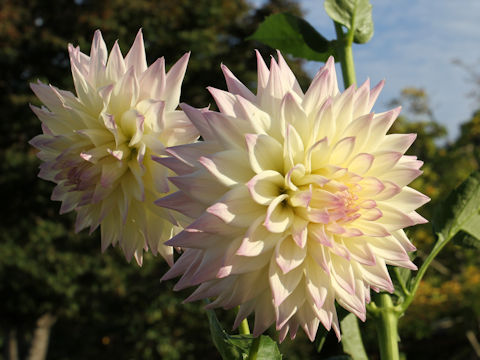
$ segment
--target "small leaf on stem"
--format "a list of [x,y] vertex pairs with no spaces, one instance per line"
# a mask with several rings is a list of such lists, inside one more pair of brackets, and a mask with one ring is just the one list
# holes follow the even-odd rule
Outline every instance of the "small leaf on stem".
[[365,43],[369,41],[373,35],[374,31],[372,16],[372,6],[369,0],[326,0],[324,6],[327,13],[334,21],[343,25],[350,31],[353,31],[353,41],[356,43]]

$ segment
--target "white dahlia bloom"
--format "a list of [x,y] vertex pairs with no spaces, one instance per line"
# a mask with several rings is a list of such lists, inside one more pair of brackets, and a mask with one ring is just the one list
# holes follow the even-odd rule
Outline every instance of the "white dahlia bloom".
[[186,53],[165,75],[165,63],[163,57],[147,67],[142,34],[140,30],[132,47],[124,59],[117,42],[113,47],[109,56],[101,33],[97,30],[94,36],[90,57],[80,51],[79,47],[68,46],[76,95],[39,82],[30,86],[46,107],[31,107],[42,123],[43,133],[30,141],[39,151],[38,156],[42,161],[39,177],[57,183],[52,195],[53,200],[62,201],[60,213],[76,210],[77,214],[75,229],[79,231],[88,226],[91,232],[101,225],[102,249],[119,243],[129,261],[134,254],[137,261],[141,265],[143,251],[150,248],[153,253],[159,252],[169,263],[173,263],[172,248],[162,243],[180,230],[170,212],[155,205],[154,200],[171,192],[168,180],[170,170],[154,162],[152,158],[164,156],[165,147],[191,142],[198,137],[198,132],[182,111],[177,110],[182,82],[189,57]]
[[354,86],[339,94],[333,58],[318,72],[305,95],[284,59],[278,53],[278,63],[272,58],[269,70],[258,52],[258,95],[249,91],[226,67],[222,66],[229,92],[209,88],[221,112],[198,110],[186,105],[181,105],[205,141],[166,149],[172,156],[169,164],[179,175],[170,179],[180,190],[161,199],[156,203],[197,219],[167,243],[186,249],[163,279],[183,275],[176,285],[176,289],[199,285],[187,301],[213,297],[210,307],[230,308],[240,306],[235,326],[251,313],[255,314],[254,335],[259,335],[274,322],[282,341],[289,331],[293,339],[300,325],[313,342],[320,321],[326,329],[332,328],[340,337],[335,302],[364,320],[366,315],[365,304],[370,301],[370,289],[394,291],[386,264],[416,269],[406,253],[415,249],[402,229],[425,221],[415,210],[430,199],[406,185],[421,174],[422,161],[404,154],[415,138],[415,134],[386,134],[401,109],[378,114],[370,112],[384,82],[371,89],[368,81],[358,88]]

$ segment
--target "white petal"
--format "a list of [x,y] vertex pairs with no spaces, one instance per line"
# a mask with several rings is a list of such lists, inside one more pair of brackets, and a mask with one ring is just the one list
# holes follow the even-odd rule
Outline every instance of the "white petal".
[[267,85],[270,72],[263,59],[259,51],[255,49],[257,61],[258,75],[258,91],[260,94],[261,90],[265,89]]
[[327,293],[333,291],[330,287],[330,279],[328,274],[316,263],[310,258],[305,259],[307,263],[306,270],[307,268],[306,277],[305,275],[307,289],[316,307],[320,309],[323,305],[327,296]]
[[225,185],[230,187],[236,184],[247,182],[254,174],[252,170],[247,166],[248,162],[245,152],[234,150],[226,150],[206,157],[202,157],[198,160],[210,173],[216,177],[218,181]]
[[267,210],[267,214],[264,223],[265,227],[271,232],[276,233],[282,233],[289,228],[292,223],[293,219],[293,212],[291,208],[287,206],[284,206],[284,201],[287,199],[288,195],[284,194],[275,198],[269,205]]
[[397,151],[403,154],[411,145],[415,140],[417,136],[416,134],[387,134],[382,140],[377,149],[380,151]]
[[235,254],[245,256],[256,256],[260,254],[268,252],[271,249],[287,235],[277,234],[269,232],[263,225],[263,218],[259,217],[257,220],[253,221],[246,232],[241,245]]
[[275,171],[271,170],[267,170],[260,173],[256,175],[249,181],[247,185],[251,195],[254,200],[259,204],[264,205],[268,205],[283,191],[284,179],[282,175]]
[[164,94],[166,85],[165,62],[163,56],[154,62],[147,70],[143,72],[139,78],[140,92],[139,99],[156,99],[163,100],[165,99]]
[[278,266],[274,258],[273,257],[271,262],[270,260],[269,276],[269,280],[275,306],[279,306],[295,289],[299,284],[303,276],[303,268],[298,268],[294,269],[286,274],[283,274],[282,270]]
[[266,135],[258,134],[246,134],[245,136],[251,168],[258,174],[266,170],[273,170],[282,173],[283,171],[283,158],[278,154],[283,154],[283,148],[280,143],[273,138]]
[[182,82],[184,77],[190,55],[190,52],[188,52],[179,59],[170,69],[166,75],[164,99],[166,104],[166,108],[168,111],[172,111],[176,109],[179,103]]
[[399,168],[397,167],[392,169],[386,173],[382,174],[382,180],[387,180],[392,182],[401,188],[407,185],[423,173],[423,171],[413,168]]
[[355,278],[353,269],[351,263],[341,257],[335,255],[331,255],[331,273],[333,278],[336,282],[339,285],[347,292],[352,295],[355,293]]
[[[278,331],[283,328],[286,324],[296,313],[298,309],[302,306],[305,301],[305,297],[303,288],[299,286],[276,308],[276,327]],[[280,335],[280,342],[286,334],[285,332],[284,336]],[[287,325],[287,330],[289,327]]]
[[294,93],[300,97],[303,97],[303,93],[300,86],[293,73],[286,62],[279,50],[277,50],[278,62],[279,67],[282,74],[282,77],[288,81],[290,87],[293,91]]
[[243,185],[239,185],[226,192],[224,196],[207,209],[208,212],[217,216],[227,223],[233,226],[247,227],[256,219],[265,213],[264,207],[254,202],[249,193],[247,187]]
[[115,82],[125,73],[126,69],[125,63],[119,47],[118,42],[115,42],[110,54],[106,67],[106,75],[109,80]]
[[330,254],[326,247],[313,241],[308,241],[307,243],[309,256],[317,263],[327,275],[330,275],[330,269],[331,263]]
[[300,136],[296,130],[292,125],[288,124],[286,130],[284,147],[283,151],[284,163],[284,169],[290,169],[297,164],[302,164],[305,160],[304,144]]
[[340,133],[352,122],[353,118],[353,106],[355,91],[355,85],[352,85],[341,94],[339,96],[334,103],[334,109],[335,113],[336,123],[337,132]]
[[374,156],[370,154],[365,153],[361,153],[352,158],[348,167],[349,171],[356,173],[356,174],[363,175],[368,172],[372,165],[374,160]]
[[229,149],[236,148],[244,149],[244,134],[252,132],[249,122],[215,112],[209,111],[205,112],[205,116],[216,141],[220,142],[224,149]]
[[369,140],[371,128],[372,127],[374,114],[370,113],[359,117],[355,119],[349,124],[343,132],[342,137],[350,137],[354,136],[356,140],[355,140],[357,151],[363,151],[367,152],[372,151],[372,147],[370,145]]
[[393,231],[392,234],[399,243],[403,246],[406,251],[414,251],[417,249],[416,248],[410,241],[403,230],[399,230],[397,231]]
[[399,241],[395,237],[390,236],[386,237],[370,238],[368,241],[369,245],[374,253],[377,257],[377,259],[382,258],[386,260],[409,260],[409,257],[405,249]]
[[283,98],[281,106],[282,127],[286,129],[288,125],[291,125],[297,132],[300,136],[303,142],[306,143],[311,136],[309,127],[309,123],[307,119],[307,114],[303,110],[300,104],[298,103],[296,98],[290,92]]
[[253,102],[257,101],[253,94],[245,85],[240,82],[226,66],[222,64],[221,67],[223,73],[227,84],[228,91],[233,94],[240,95],[246,99]]
[[200,169],[190,174],[169,178],[172,183],[189,196],[205,204],[210,204],[218,199],[226,192],[228,188],[218,182],[216,186],[211,186],[212,180],[212,176],[204,169]]
[[376,152],[373,154],[374,158],[373,164],[370,170],[370,174],[374,176],[380,176],[391,169],[395,166],[402,156],[402,153],[393,151],[394,152]]
[[140,29],[137,34],[134,42],[131,48],[127,54],[125,58],[125,64],[127,69],[131,67],[135,68],[135,75],[139,78],[142,73],[147,69],[147,65],[142,31]]
[[344,138],[339,141],[334,145],[330,158],[330,163],[336,165],[341,165],[345,164],[354,150],[355,146],[355,137],[347,137],[349,138]]
[[325,100],[329,97],[337,95],[338,91],[337,79],[336,78],[335,67],[333,58],[329,58],[325,66],[321,68],[315,76],[310,86],[305,95],[302,105],[307,114],[316,113]]
[[229,116],[235,116],[236,112],[234,108],[237,102],[236,97],[229,92],[221,90],[211,87],[207,87],[207,89],[211,94],[215,100],[216,103],[221,113],[223,113]]
[[155,203],[159,206],[178,211],[181,213],[193,218],[200,216],[203,212],[205,208],[202,204],[195,201],[182,192],[179,191],[174,193],[156,200]]
[[377,258],[376,264],[372,266],[361,265],[357,263],[354,263],[356,270],[361,277],[370,284],[381,289],[389,292],[393,292],[394,288],[384,261],[381,259]]
[[240,118],[247,120],[252,128],[256,134],[265,134],[270,133],[274,138],[279,139],[281,138],[280,133],[280,128],[272,128],[272,120],[269,114],[263,111],[259,108],[253,103],[247,100],[242,97],[237,95],[235,98],[237,102],[235,107],[236,115]]
[[392,125],[395,120],[398,116],[402,108],[398,107],[394,109],[383,113],[377,114],[373,117],[372,125],[370,134],[369,139],[369,147],[373,148],[377,147],[381,142]]
[[299,247],[296,243],[291,236],[287,236],[281,241],[277,245],[275,251],[276,262],[284,274],[285,274],[296,268],[302,264],[305,258],[306,254],[306,247]]
[[345,245],[350,253],[353,260],[362,264],[371,266],[375,265],[376,261],[375,254],[369,246],[367,240],[361,239],[355,238],[357,239],[352,239],[348,241],[345,241]]

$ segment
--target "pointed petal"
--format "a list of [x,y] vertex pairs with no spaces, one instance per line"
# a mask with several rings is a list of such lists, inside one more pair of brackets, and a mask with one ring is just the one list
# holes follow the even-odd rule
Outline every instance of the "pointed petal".
[[182,82],[185,74],[188,62],[190,55],[190,51],[184,55],[171,67],[166,76],[166,90],[164,94],[165,106],[168,111],[172,111],[176,109],[179,103]]
[[134,42],[131,48],[127,54],[125,58],[125,64],[127,69],[133,66],[135,73],[136,77],[139,78],[143,72],[147,69],[147,65],[142,30],[140,29],[137,34]]

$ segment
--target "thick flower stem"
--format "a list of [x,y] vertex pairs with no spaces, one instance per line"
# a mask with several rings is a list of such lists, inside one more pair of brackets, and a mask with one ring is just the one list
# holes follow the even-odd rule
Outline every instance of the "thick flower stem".
[[334,21],[337,38],[336,58],[340,61],[341,65],[343,80],[345,89],[352,85],[356,83],[356,79],[352,48],[353,38],[353,31],[349,31],[349,32],[345,34],[341,24]]
[[250,349],[248,356],[248,360],[255,360],[257,359],[261,336],[257,336],[259,337],[254,338],[252,343]]
[[380,351],[380,356],[382,360],[399,360],[398,333],[398,325],[399,311],[394,306],[390,295],[386,293],[383,293],[378,296],[378,307],[375,316],[375,321]]
[[[250,330],[248,320],[246,317],[245,319],[243,319],[239,326],[239,334],[244,335],[248,335],[250,334]],[[237,314],[239,310],[240,312],[240,306],[238,306],[237,309]]]

